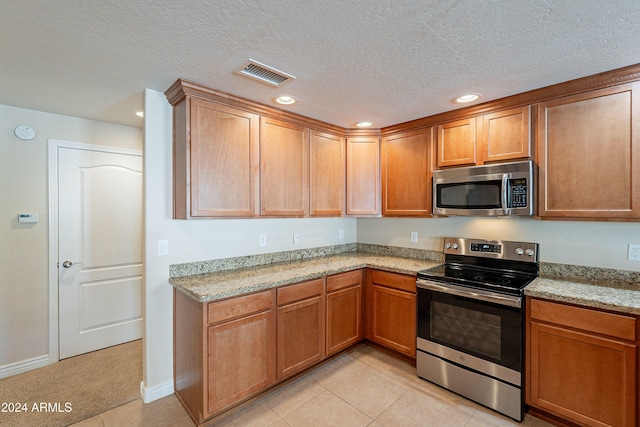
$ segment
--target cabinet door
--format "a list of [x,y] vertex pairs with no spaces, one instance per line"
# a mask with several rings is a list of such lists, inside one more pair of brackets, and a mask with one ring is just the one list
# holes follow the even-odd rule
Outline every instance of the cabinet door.
[[323,296],[319,296],[278,307],[277,320],[277,378],[282,379],[322,359],[324,354],[324,311]]
[[476,165],[476,118],[471,118],[443,124],[438,126],[437,140],[437,167]]
[[380,192],[379,188],[380,176],[380,162],[379,139],[376,137],[356,137],[347,139],[347,202],[346,211],[347,215],[364,216],[376,216],[380,214]]
[[640,108],[638,82],[540,103],[538,109],[539,197],[539,216],[549,218],[568,217],[601,219],[616,218],[640,218],[640,180],[635,172],[640,171]]
[[303,127],[272,119],[261,117],[260,126],[260,166],[261,188],[261,215],[266,216],[290,216],[301,217],[306,215],[308,210],[308,130]]
[[432,168],[431,164],[432,128],[411,132],[407,132],[383,138],[381,146],[382,192],[382,215],[387,216],[431,216],[431,182]]
[[245,317],[225,323],[209,327],[208,350],[208,405],[209,413],[215,413],[238,402],[243,399],[252,395],[267,387],[275,381],[275,372],[274,327],[273,310]]
[[344,214],[345,198],[345,142],[343,137],[311,130],[310,143],[309,181],[310,193],[310,216],[340,216]]
[[527,159],[531,157],[530,105],[485,115],[477,120],[482,120],[482,129],[480,141],[480,146],[482,150],[483,163],[497,161],[523,159]]
[[637,345],[627,343],[536,322],[531,322],[530,335],[529,404],[586,426],[636,426]]
[[393,273],[370,270],[370,285],[368,291],[369,304],[368,323],[368,338],[372,341],[414,358],[416,357],[416,308],[415,277]]
[[360,341],[363,335],[362,322],[362,271],[359,270],[327,277],[326,318],[326,355],[331,355]]
[[196,217],[251,217],[257,215],[258,197],[258,116],[247,112],[197,99],[190,99],[190,130],[185,130],[190,136],[189,143],[176,134],[174,152],[183,150],[182,144],[189,146],[188,157],[176,155],[176,179],[185,174],[185,168],[190,171],[190,183],[181,182],[176,190],[179,194],[184,191],[183,187],[190,184],[190,213],[185,212],[184,197],[175,197],[175,215],[179,218]]

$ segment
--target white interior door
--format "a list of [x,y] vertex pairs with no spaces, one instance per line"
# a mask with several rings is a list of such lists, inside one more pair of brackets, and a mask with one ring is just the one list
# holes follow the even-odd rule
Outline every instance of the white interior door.
[[142,338],[143,276],[143,227],[142,156],[71,148],[58,148],[58,251],[59,353],[61,359],[137,339]]

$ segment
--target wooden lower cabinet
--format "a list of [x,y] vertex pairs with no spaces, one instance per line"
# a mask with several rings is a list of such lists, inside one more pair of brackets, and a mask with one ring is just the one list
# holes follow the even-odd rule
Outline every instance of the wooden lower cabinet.
[[200,303],[182,292],[174,290],[174,363],[175,393],[194,421],[199,424],[205,420],[272,385],[276,381],[275,368],[275,291],[270,290],[211,303]]
[[244,398],[250,396],[267,387],[275,381],[273,357],[273,340],[271,336],[273,329],[273,310],[263,312],[209,327],[208,384],[208,406],[209,412],[213,413],[226,408]]
[[[198,301],[178,290],[174,290],[174,386],[176,395],[196,424],[208,422],[221,413],[261,393],[292,376],[363,340],[365,333],[365,320],[369,318],[372,334],[369,340],[415,359],[415,277],[375,270],[359,269],[303,282],[209,303]],[[365,277],[372,280],[367,291],[371,294],[370,307],[365,308]]]
[[326,356],[334,354],[358,342],[363,339],[362,314],[362,293],[363,273],[362,269],[327,277],[326,290]]
[[636,426],[638,413],[638,346],[637,319],[633,316],[600,311],[576,306],[535,299],[531,299],[528,304],[527,317],[527,328],[526,401],[533,408],[568,421],[586,426]]
[[278,288],[277,293],[278,306],[277,313],[277,378],[282,379],[295,373],[321,360],[324,355],[325,308],[324,303],[324,278]]
[[416,280],[414,276],[400,274],[376,270],[371,270],[368,291],[369,302],[367,323],[368,327],[367,339],[415,359],[416,355]]

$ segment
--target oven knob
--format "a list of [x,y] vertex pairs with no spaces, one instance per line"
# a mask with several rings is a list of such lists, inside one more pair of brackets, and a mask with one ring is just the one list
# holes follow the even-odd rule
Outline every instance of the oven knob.
[[524,254],[524,250],[521,248],[516,248],[516,250],[515,251],[517,255],[522,255]]
[[445,245],[446,250],[447,249],[450,249],[451,248],[451,244],[447,242]]
[[459,248],[459,245],[456,243],[453,243],[452,247],[455,251],[456,250]]
[[525,252],[525,254],[531,257],[534,255],[534,251],[531,249],[527,249]]

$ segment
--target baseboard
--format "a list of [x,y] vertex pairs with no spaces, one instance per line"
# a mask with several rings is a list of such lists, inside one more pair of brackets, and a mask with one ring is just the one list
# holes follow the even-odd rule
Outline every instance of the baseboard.
[[174,385],[173,380],[169,380],[155,387],[151,388],[145,386],[144,381],[140,382],[140,389],[141,397],[142,401],[146,404],[172,394],[174,393]]
[[23,373],[28,371],[50,365],[49,355],[41,356],[2,366],[0,366],[0,379]]

